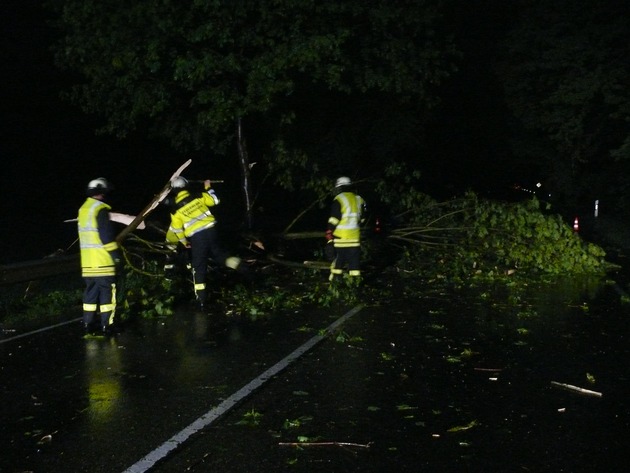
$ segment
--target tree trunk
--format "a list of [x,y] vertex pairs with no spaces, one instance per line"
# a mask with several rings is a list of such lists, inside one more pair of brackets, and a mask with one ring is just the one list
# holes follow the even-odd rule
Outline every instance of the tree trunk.
[[241,118],[237,118],[237,144],[239,160],[241,168],[243,194],[245,202],[245,219],[248,231],[252,229],[252,206],[251,201],[250,166],[246,143],[243,134]]

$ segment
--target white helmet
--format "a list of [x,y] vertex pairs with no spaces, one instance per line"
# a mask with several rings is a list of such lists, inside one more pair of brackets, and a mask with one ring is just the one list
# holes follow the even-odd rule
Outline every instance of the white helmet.
[[92,196],[100,194],[105,194],[113,190],[113,186],[111,184],[107,179],[101,177],[92,180],[88,183],[86,192],[88,196]]
[[347,186],[351,185],[351,181],[349,177],[342,176],[344,177],[339,177],[336,181],[335,187],[338,188],[338,187]]
[[171,188],[174,189],[183,189],[187,187],[189,183],[188,182],[184,177],[180,176],[178,176],[171,181]]

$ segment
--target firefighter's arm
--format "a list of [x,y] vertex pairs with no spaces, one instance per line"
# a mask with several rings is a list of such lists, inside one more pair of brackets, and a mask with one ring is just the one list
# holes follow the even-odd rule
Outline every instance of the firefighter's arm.
[[115,265],[118,266],[121,264],[122,257],[119,245],[116,240],[116,234],[108,210],[103,210],[98,213],[96,217],[99,235],[104,247],[104,249],[108,251],[113,260]]
[[[205,205],[209,207],[212,207],[217,205],[220,203],[220,199],[212,188],[208,187],[202,194],[202,198]],[[207,181],[205,182],[209,182],[211,181]]]
[[324,249],[324,253],[326,257],[329,261],[333,261],[335,259],[334,238],[334,232],[336,228],[339,223],[341,216],[341,207],[338,201],[334,201],[331,206],[330,216],[327,223],[327,229],[325,233],[325,237],[327,241]]
[[336,199],[331,205],[330,216],[327,223],[327,239],[330,233],[331,238],[341,218],[341,205]]
[[362,224],[364,224],[366,220],[367,209],[367,205],[365,201],[363,199],[361,200],[360,213],[361,217],[360,222]]

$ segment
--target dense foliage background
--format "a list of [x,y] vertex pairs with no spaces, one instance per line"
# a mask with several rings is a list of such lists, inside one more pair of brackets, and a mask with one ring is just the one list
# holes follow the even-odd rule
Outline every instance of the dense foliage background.
[[[480,196],[507,201],[529,199],[534,193],[570,224],[575,216],[591,216],[596,198],[600,203],[600,216],[623,221],[629,215],[629,192],[627,60],[628,6],[621,2],[515,0],[511,2],[491,0],[480,5],[459,0],[314,2],[305,0],[160,2],[52,0],[45,3],[29,0],[7,4],[2,32],[4,79],[0,153],[7,163],[2,184],[11,201],[3,201],[3,218],[8,226],[19,225],[21,234],[34,236],[3,256],[4,261],[45,256],[56,249],[75,250],[76,229],[63,221],[75,217],[87,180],[104,175],[116,184],[115,209],[136,214],[186,158],[194,158],[187,177],[226,179],[217,189],[224,201],[218,215],[225,226],[282,232],[306,209],[321,210],[326,204],[331,181],[341,173],[352,176],[376,213],[389,213],[375,185],[393,162],[419,173],[416,189],[439,201],[462,197],[470,189]],[[321,229],[323,215],[301,216],[304,228]],[[169,217],[155,213],[163,226]],[[41,194],[48,196],[42,209]]]
[[[296,191],[297,198],[321,188],[322,180],[344,173],[363,178],[380,176],[388,163],[401,160],[423,173],[421,184],[431,193],[462,192],[468,189],[505,196],[512,183],[531,190],[540,181],[562,211],[572,213],[599,198],[618,210],[628,211],[626,174],[628,170],[628,65],[619,59],[627,56],[628,6],[617,2],[559,1],[485,2],[483,10],[469,2],[427,0],[395,2],[317,2],[298,0],[244,2],[110,2],[55,0],[52,4],[60,37],[55,47],[57,63],[79,75],[66,91],[69,98],[86,112],[102,117],[100,131],[125,136],[137,129],[163,139],[177,152],[197,151],[202,159],[238,163],[249,226],[258,192],[277,197],[279,190]],[[291,174],[299,167],[307,176]]]

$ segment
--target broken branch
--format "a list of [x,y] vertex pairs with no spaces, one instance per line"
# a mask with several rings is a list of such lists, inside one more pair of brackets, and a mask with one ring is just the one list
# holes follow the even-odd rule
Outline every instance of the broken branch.
[[361,444],[348,442],[279,442],[279,446],[291,446],[302,447],[325,446],[334,446],[347,447],[366,448],[366,449],[370,447],[372,443],[365,444]]
[[572,391],[574,391],[582,394],[594,396],[598,397],[602,397],[602,393],[582,388],[573,385],[551,381],[551,385]]

